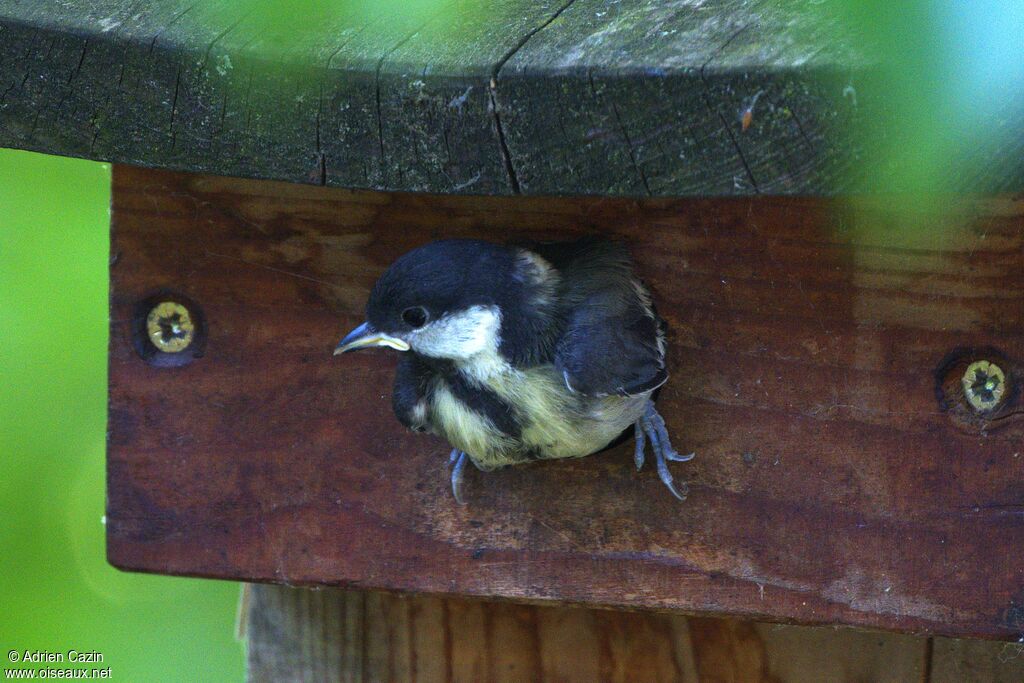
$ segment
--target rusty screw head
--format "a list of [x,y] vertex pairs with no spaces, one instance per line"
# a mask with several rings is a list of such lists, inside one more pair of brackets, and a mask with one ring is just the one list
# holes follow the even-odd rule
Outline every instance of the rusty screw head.
[[968,365],[962,377],[962,383],[966,399],[972,408],[979,412],[987,412],[998,406],[1006,391],[1006,377],[1001,368],[988,360],[979,360]]
[[191,346],[195,333],[195,325],[188,309],[183,305],[174,301],[161,301],[152,307],[145,320],[146,333],[149,339],[158,350],[167,353],[179,353]]
[[131,343],[140,358],[155,367],[163,368],[184,366],[204,356],[207,334],[204,313],[199,304],[183,294],[162,289],[134,303],[131,317]]

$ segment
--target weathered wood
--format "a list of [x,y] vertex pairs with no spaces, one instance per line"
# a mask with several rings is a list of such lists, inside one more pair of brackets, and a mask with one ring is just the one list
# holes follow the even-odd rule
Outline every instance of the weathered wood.
[[[841,27],[806,4],[798,8],[774,1],[724,1],[709,12],[705,3],[666,3],[655,0],[613,4],[602,0],[578,0],[562,16],[556,29],[539,32],[503,66],[499,102],[521,188],[532,193],[561,193],[567,188],[591,194],[674,195],[674,188],[687,187],[693,195],[767,194],[802,194],[841,191],[857,180],[851,164],[862,151],[852,132],[863,114],[882,113],[866,87],[861,109],[842,93],[855,74],[864,75],[865,62],[844,44]],[[744,127],[741,114],[751,108],[750,126]]]
[[253,586],[248,621],[248,677],[251,682],[293,680],[336,681],[495,681],[532,681],[585,682],[646,681],[774,683],[814,681],[900,683],[923,680],[928,647],[924,638],[847,629],[763,625],[718,618],[687,619],[683,616],[563,607],[545,607],[460,599],[335,590],[314,591],[276,586]]
[[[113,564],[127,569],[298,584],[323,584],[743,615],[788,621],[853,624],[940,634],[1019,638],[1024,585],[1024,419],[1020,386],[1024,371],[1024,203],[1003,199],[950,202],[950,222],[931,233],[904,233],[879,203],[855,209],[810,199],[650,201],[448,197],[369,193],[118,168],[115,172],[112,250],[108,552]],[[690,481],[691,498],[679,505],[650,471],[635,472],[628,444],[573,462],[540,463],[491,473],[467,473],[467,507],[455,505],[450,495],[444,442],[402,430],[389,410],[394,357],[380,353],[330,358],[339,334],[359,322],[371,282],[399,253],[436,237],[562,238],[596,231],[627,240],[670,328],[670,380],[658,402],[678,445],[699,455],[676,473]],[[179,292],[202,307],[208,327],[204,356],[178,369],[150,367],[132,348],[132,307],[162,288]],[[959,376],[976,353],[1000,362],[1012,386],[1004,406],[983,420],[966,410]]]
[[[758,193],[834,194],[858,181],[856,165],[888,129],[888,90],[873,86],[874,65],[847,47],[851,40],[830,6],[757,0],[709,0],[699,3],[664,3],[657,0],[523,0],[484,4],[473,0],[408,3],[399,12],[387,5],[309,1],[287,13],[279,5],[221,0],[138,3],[133,0],[0,0],[0,145],[149,166],[348,187],[481,194],[738,195]],[[963,180],[969,186],[1016,190],[1024,187],[1017,145],[989,153],[982,176]]]

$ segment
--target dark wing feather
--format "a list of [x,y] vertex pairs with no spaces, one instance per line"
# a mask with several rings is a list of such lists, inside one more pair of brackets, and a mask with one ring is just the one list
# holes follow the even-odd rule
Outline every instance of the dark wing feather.
[[560,299],[564,307],[565,329],[555,349],[555,364],[571,390],[588,395],[634,395],[655,389],[667,380],[662,343],[663,323],[655,313],[646,290],[634,275],[628,252],[624,246],[613,242],[589,239],[568,245],[537,246],[533,249],[551,262],[561,273]]

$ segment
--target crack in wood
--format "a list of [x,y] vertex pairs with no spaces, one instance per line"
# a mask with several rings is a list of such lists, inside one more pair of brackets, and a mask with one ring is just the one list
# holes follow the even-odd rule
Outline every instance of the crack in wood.
[[[617,106],[614,101],[610,101],[610,105],[620,133],[625,141],[627,150],[633,169],[640,179],[647,195],[651,196],[651,190],[645,173],[638,163],[632,142],[623,122]],[[592,96],[597,100],[601,99],[594,83],[592,71],[588,71],[588,80]]]
[[169,125],[169,132],[171,136],[171,148],[174,148],[176,140],[176,136],[174,126],[177,109],[177,103],[180,85],[181,69],[180,64],[176,73],[174,91],[172,100],[171,113]]
[[801,121],[795,110],[790,106],[789,111],[801,137],[807,146],[809,152],[813,153],[815,149],[814,144],[813,144],[805,131]]
[[224,38],[256,11],[254,8],[245,12],[216,35],[206,47],[200,67],[201,69],[205,69],[208,64],[210,55],[216,44]]
[[246,117],[245,118],[245,131],[247,132],[251,129],[252,107],[251,95],[254,72],[254,70],[250,68],[248,76],[245,95],[243,100],[245,108]]
[[489,86],[492,115],[502,157],[512,190],[513,194],[521,194],[520,185],[512,158],[508,147],[504,130],[501,120],[498,93],[498,84],[500,71],[504,66],[516,53],[522,49],[533,36],[548,26],[572,5],[576,0],[568,0],[544,22],[528,32],[509,50],[502,57],[492,68]]
[[375,96],[380,160],[381,188],[388,188],[388,181],[383,124],[383,117],[380,80],[383,67],[388,58],[419,33],[441,13],[440,7],[432,13],[421,23],[381,56],[377,63],[375,73]]
[[191,5],[190,5],[170,19],[164,26],[160,28],[150,41],[149,50],[148,49],[149,54],[152,54],[160,37],[171,27],[201,3],[197,2]]
[[712,116],[717,116],[720,120],[723,128],[728,136],[737,155],[756,194],[760,193],[756,179],[736,138],[728,121],[711,103],[711,88],[706,76],[706,69],[715,58],[720,54],[740,35],[750,28],[754,23],[749,23],[742,26],[734,32],[717,48],[713,51],[702,65],[699,72],[701,80],[704,86],[704,100],[708,109]]
[[[315,148],[319,164],[319,184],[323,186],[327,184],[327,167],[326,156],[322,151],[321,131],[324,97],[324,85],[328,81],[332,62],[337,55],[367,28],[364,25],[350,35],[337,46],[328,56],[321,72],[319,83],[319,90],[318,105],[315,125],[316,129]],[[378,115],[379,113],[379,97],[378,99]]]
[[79,59],[76,66],[73,70],[68,79],[66,85],[70,86],[71,84],[78,75],[82,68],[89,45],[89,39],[85,38]]
[[489,84],[489,91],[490,107],[492,114],[495,130],[498,138],[499,146],[503,162],[513,194],[521,194],[521,189],[505,136],[504,130],[502,126],[497,95],[497,85],[496,81],[493,77]]

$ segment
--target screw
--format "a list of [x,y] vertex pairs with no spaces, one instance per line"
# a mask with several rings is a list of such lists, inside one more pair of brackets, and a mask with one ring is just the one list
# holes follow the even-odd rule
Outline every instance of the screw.
[[183,305],[174,301],[162,301],[153,306],[146,317],[146,332],[149,339],[158,350],[167,353],[178,353],[183,351],[191,345],[195,334],[195,325],[188,309]]
[[1005,375],[1001,368],[987,360],[980,360],[972,363],[967,367],[962,378],[963,389],[968,402],[976,411],[981,412],[989,411],[998,405],[1006,390],[1006,380]]

